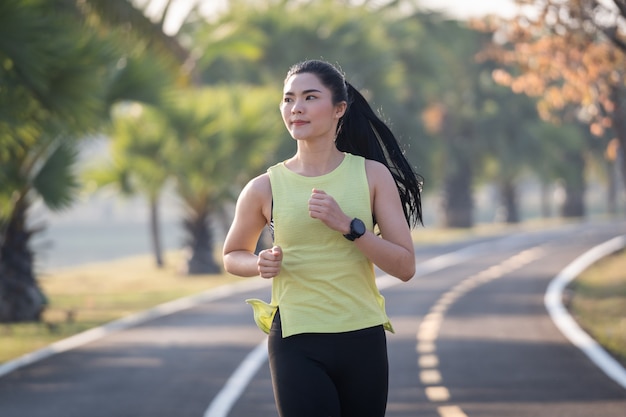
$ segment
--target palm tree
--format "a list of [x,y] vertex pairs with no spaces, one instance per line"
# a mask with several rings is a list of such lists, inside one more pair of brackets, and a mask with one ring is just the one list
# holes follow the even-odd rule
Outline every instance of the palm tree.
[[169,113],[172,128],[176,132],[177,146],[171,152],[177,192],[186,209],[186,213],[183,224],[187,232],[187,246],[189,253],[187,268],[188,274],[211,273],[221,271],[214,255],[214,231],[211,221],[232,192],[274,159],[275,150],[283,139],[281,122],[275,109],[279,99],[275,91],[254,87],[241,86],[237,88],[206,88],[199,90],[181,92],[176,101],[176,108]]
[[[75,146],[78,138],[89,134],[103,114],[103,89],[99,80],[105,73],[106,65],[111,57],[108,41],[84,30],[72,17],[62,13],[51,13],[53,5],[43,2],[23,2],[9,0],[0,4],[0,83],[5,87],[0,90],[0,175],[2,186],[0,190],[0,321],[38,320],[45,306],[45,298],[37,285],[33,270],[33,255],[29,247],[29,239],[37,230],[28,224],[28,210],[37,198],[52,210],[58,210],[68,206],[77,187],[72,170],[77,155]],[[46,38],[41,38],[40,33],[46,33]]]
[[[101,21],[130,23],[135,32],[150,29],[153,34],[156,27],[127,1],[78,1],[66,0],[44,1],[5,0],[0,5],[0,92],[0,321],[38,320],[45,306],[45,298],[38,286],[33,271],[33,254],[29,247],[30,236],[37,231],[27,222],[29,208],[37,198],[53,210],[63,209],[72,203],[77,184],[73,165],[76,160],[77,142],[95,132],[107,118],[109,106],[123,97],[151,101],[157,100],[154,86],[163,80],[149,82],[151,88],[143,88],[132,60],[125,59],[113,37],[123,35],[125,42],[145,48],[147,43],[134,42],[133,34],[102,30],[92,31],[86,23],[99,22],[93,18],[96,12],[103,14]],[[166,36],[154,36],[149,40],[179,59],[183,56],[178,45]]]
[[171,173],[168,156],[169,148],[168,144],[172,142],[174,134],[167,124],[165,116],[157,108],[135,102],[126,102],[117,106],[113,113],[113,122],[109,134],[111,142],[111,158],[102,166],[86,171],[83,175],[86,180],[95,182],[99,188],[114,186],[123,196],[143,195],[148,202],[150,219],[149,223],[152,246],[155,263],[160,269],[164,264],[159,219],[159,200],[163,189]]

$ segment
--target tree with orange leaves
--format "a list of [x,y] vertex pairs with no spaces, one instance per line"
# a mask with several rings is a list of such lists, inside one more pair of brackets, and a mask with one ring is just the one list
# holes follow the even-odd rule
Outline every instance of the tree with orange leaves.
[[[495,18],[489,21],[488,29],[495,32],[494,43],[484,51],[483,56],[500,62],[508,68],[515,68],[515,72],[503,69],[494,70],[493,77],[498,83],[509,86],[513,91],[539,97],[538,110],[543,119],[556,122],[565,121],[582,123],[588,127],[590,133],[599,138],[615,137],[605,145],[607,149],[606,155],[614,160],[623,160],[626,147],[626,92],[624,81],[624,70],[626,66],[626,33],[624,29],[626,21],[626,0],[516,0],[520,12],[511,20]],[[621,163],[621,175],[626,181],[626,168]]]

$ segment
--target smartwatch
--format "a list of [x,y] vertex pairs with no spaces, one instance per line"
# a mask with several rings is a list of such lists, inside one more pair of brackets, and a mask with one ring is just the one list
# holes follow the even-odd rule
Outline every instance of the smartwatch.
[[354,218],[350,224],[350,231],[348,234],[344,234],[344,237],[349,240],[352,241],[362,236],[366,231],[366,227],[362,220],[358,219],[359,218]]

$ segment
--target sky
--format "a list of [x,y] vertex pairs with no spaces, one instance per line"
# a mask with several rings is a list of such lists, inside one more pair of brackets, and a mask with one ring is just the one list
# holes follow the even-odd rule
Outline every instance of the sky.
[[[459,0],[420,0],[420,4],[426,9],[430,9],[444,12],[457,19],[464,19],[470,17],[478,17],[490,13],[503,15],[507,17],[513,15],[516,9],[513,0],[481,0],[477,1]],[[217,10],[224,7],[228,0],[175,0],[173,4],[173,8],[165,23],[164,31],[169,34],[174,34],[178,29],[182,20],[194,4],[198,2],[203,12],[208,14],[212,11]],[[148,14],[154,13],[158,13],[163,9],[164,5],[167,0],[134,0],[138,5],[150,4],[147,10]]]
[[457,0],[420,0],[420,4],[424,7],[445,12],[457,18],[464,19],[470,17],[479,17],[488,14],[496,14],[509,17],[514,14],[516,7],[513,0],[481,0],[477,1]]

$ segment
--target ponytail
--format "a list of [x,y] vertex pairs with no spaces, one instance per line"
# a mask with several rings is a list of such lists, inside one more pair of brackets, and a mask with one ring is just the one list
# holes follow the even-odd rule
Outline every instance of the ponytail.
[[348,94],[348,110],[339,123],[336,139],[336,146],[341,151],[357,155],[383,163],[391,172],[399,192],[405,217],[411,228],[423,223],[421,204],[421,194],[423,178],[412,169],[400,147],[397,140],[389,128],[374,112],[365,98],[350,83],[346,82]]

